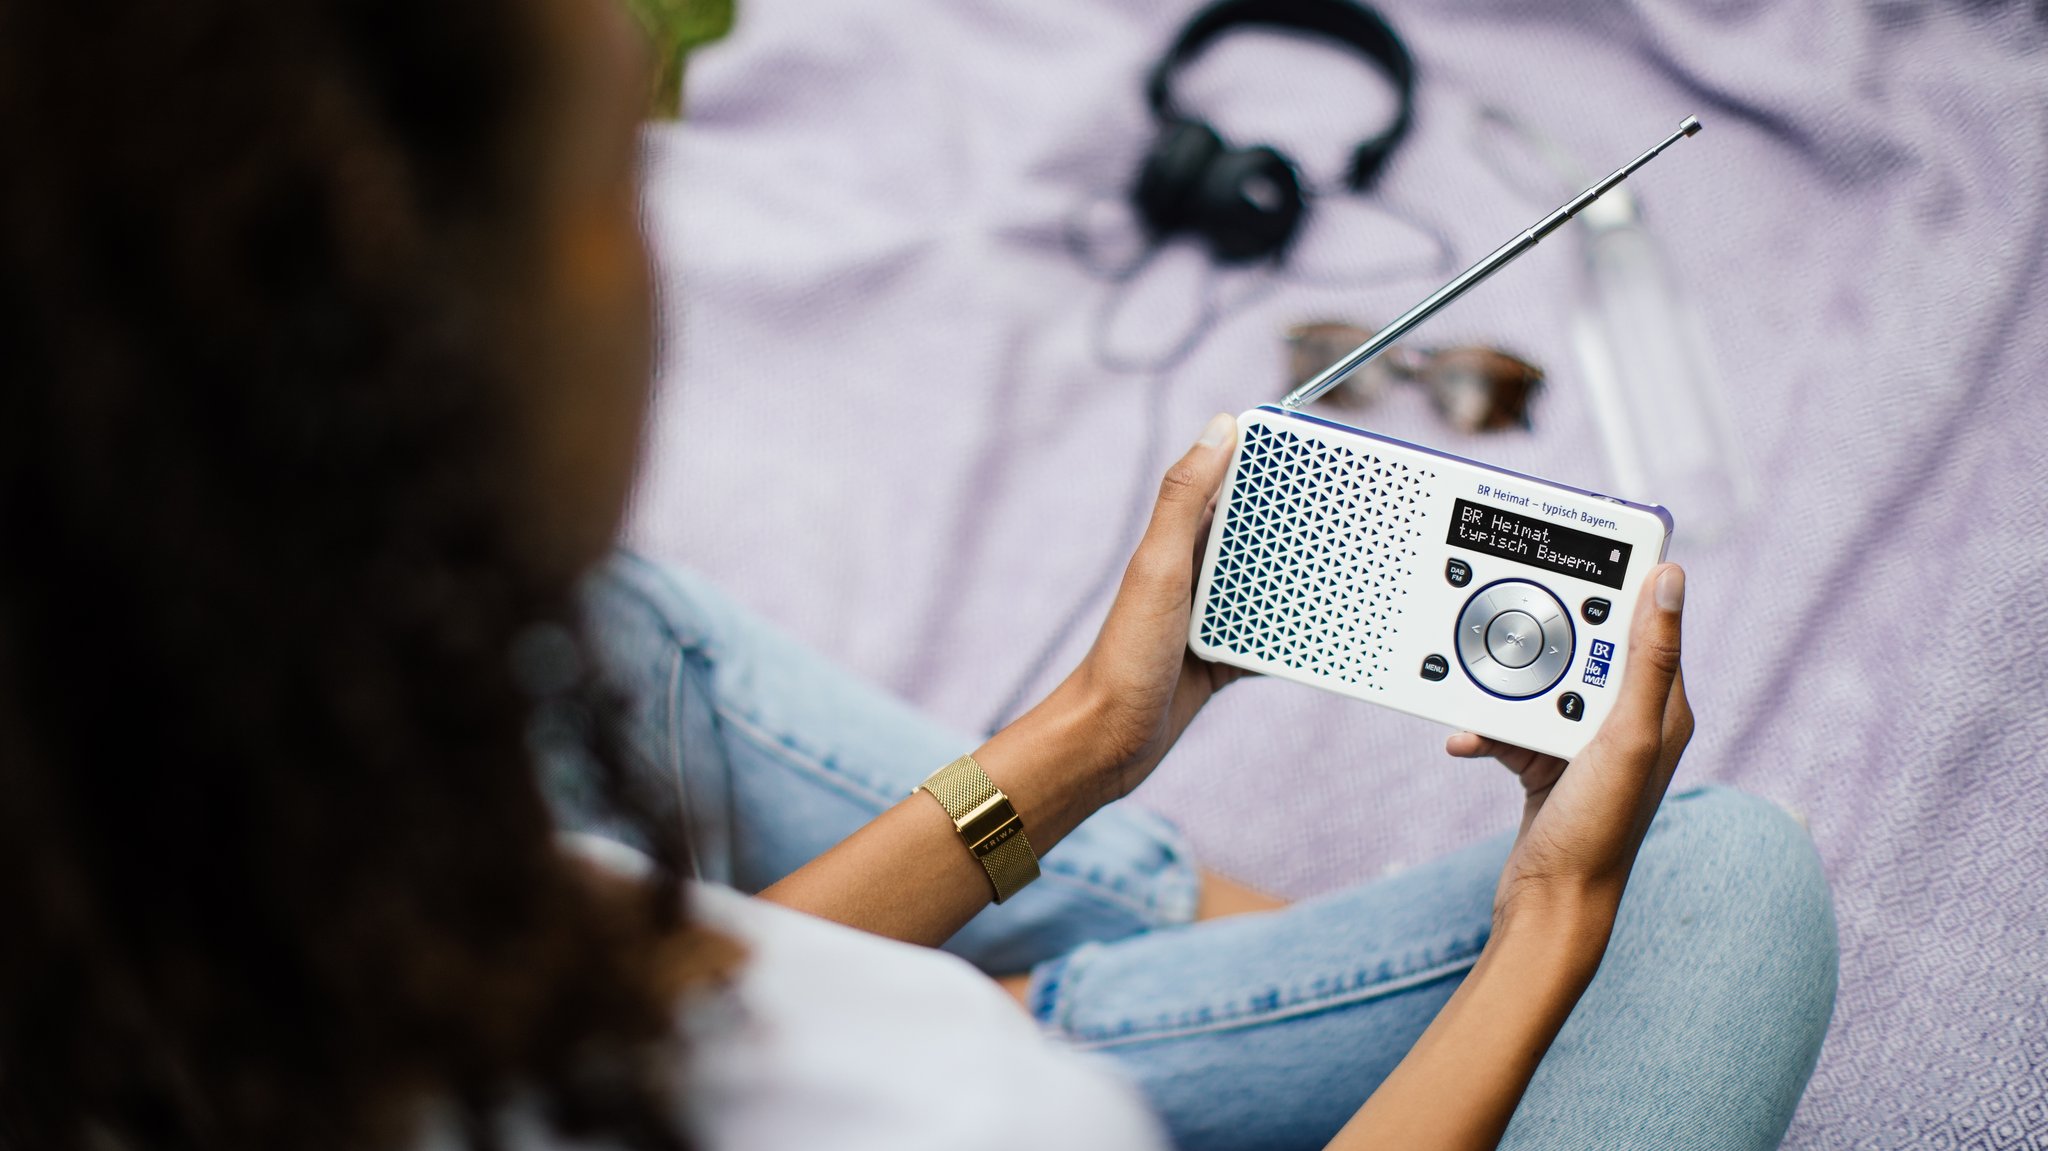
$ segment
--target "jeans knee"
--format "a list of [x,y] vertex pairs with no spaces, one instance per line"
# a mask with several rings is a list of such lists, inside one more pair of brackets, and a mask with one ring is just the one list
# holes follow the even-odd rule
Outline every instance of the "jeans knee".
[[1503,1146],[1778,1148],[1818,1059],[1834,1007],[1836,946],[1832,905],[1818,856],[1798,821],[1764,800],[1725,788],[1700,788],[1673,793],[1659,812],[1637,858],[1601,969],[1549,1053]]
[[1719,945],[1750,955],[1753,975],[1766,985],[1754,988],[1788,1012],[1817,1021],[1821,1031],[1831,1015],[1837,980],[1838,940],[1832,898],[1819,854],[1807,830],[1782,808],[1760,797],[1722,786],[1701,786],[1673,794],[1660,812],[1638,860],[1636,879],[1664,888],[1671,905],[1692,922],[1683,926],[1713,935]]

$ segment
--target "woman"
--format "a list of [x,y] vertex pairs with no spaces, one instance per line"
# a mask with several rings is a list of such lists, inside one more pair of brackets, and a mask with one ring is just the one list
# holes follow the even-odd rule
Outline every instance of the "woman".
[[[678,573],[608,555],[647,398],[649,313],[632,162],[644,71],[628,26],[608,0],[195,0],[86,6],[0,0],[0,495],[0,1141],[7,1148],[546,1146],[1255,1146],[1773,1146],[1816,1058],[1834,994],[1833,919],[1811,845],[1782,814],[1726,790],[1663,796],[1693,726],[1677,665],[1684,575],[1666,566],[1633,623],[1621,707],[1573,765],[1457,735],[1451,754],[1500,757],[1528,790],[1520,830],[1380,883],[1285,907],[1200,872],[1172,828],[1114,802],[1151,772],[1227,673],[1185,652],[1192,554],[1231,451],[1229,421],[1214,422],[1174,467],[1095,649],[1048,700],[978,749],[843,678]],[[1005,904],[921,779],[965,750],[1011,800],[1046,875]]]

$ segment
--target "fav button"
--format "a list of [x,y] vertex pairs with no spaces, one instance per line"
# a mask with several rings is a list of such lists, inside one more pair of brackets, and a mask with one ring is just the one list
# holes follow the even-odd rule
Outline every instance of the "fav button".
[[1455,558],[1450,558],[1447,563],[1445,571],[1446,578],[1450,585],[1456,587],[1464,587],[1470,582],[1472,574],[1470,567],[1465,561]]
[[1574,722],[1579,721],[1583,718],[1584,708],[1584,702],[1581,696],[1574,692],[1567,692],[1559,697],[1557,707],[1559,714],[1565,718]]
[[1611,603],[1608,599],[1595,597],[1585,600],[1582,605],[1582,616],[1589,624],[1598,625],[1604,623],[1611,611]]
[[1429,654],[1424,660],[1421,667],[1421,675],[1425,680],[1438,681],[1445,679],[1448,673],[1448,663],[1445,657],[1439,654]]

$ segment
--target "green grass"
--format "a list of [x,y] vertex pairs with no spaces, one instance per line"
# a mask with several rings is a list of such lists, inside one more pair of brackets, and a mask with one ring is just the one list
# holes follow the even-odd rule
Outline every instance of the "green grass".
[[651,97],[651,116],[670,120],[681,116],[683,75],[689,51],[729,34],[735,20],[735,0],[626,0],[629,8],[647,32],[656,52],[657,73]]

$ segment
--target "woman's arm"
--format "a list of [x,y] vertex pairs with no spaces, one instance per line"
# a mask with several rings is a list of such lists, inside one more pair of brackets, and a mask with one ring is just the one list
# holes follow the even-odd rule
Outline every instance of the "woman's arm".
[[[834,847],[762,892],[764,899],[891,938],[934,947],[944,943],[992,900],[991,880],[957,834],[954,823],[937,801],[921,790],[897,803]],[[1010,797],[1035,851],[1042,855],[1101,805],[1101,792],[1094,782],[1104,757],[1097,709],[1081,698],[1064,698],[1057,692],[1032,712],[1006,728],[973,754],[994,783]]]
[[1639,602],[1630,637],[1630,660],[1613,713],[1582,754],[1570,763],[1463,734],[1453,737],[1448,750],[1459,756],[1495,755],[1521,778],[1525,788],[1525,816],[1496,893],[1494,932],[1476,965],[1411,1051],[1330,1144],[1331,1151],[1365,1151],[1370,1148],[1475,1149],[1496,1147],[1543,1054],[1598,969],[1630,869],[1694,726],[1679,667],[1683,572],[1668,564],[1653,574],[1653,592]]
[[1595,972],[1613,919],[1604,908],[1588,907],[1576,913],[1506,924],[1491,937],[1479,960],[1409,1053],[1329,1145],[1330,1151],[1384,1151],[1388,1149],[1488,1149],[1496,1147],[1537,1066]]
[[[1152,516],[1097,640],[1080,665],[1048,698],[973,753],[992,781],[1010,797],[1034,850],[1042,855],[1101,806],[1127,793],[1146,777],[1212,694],[1243,672],[1197,659],[1187,649],[1195,566],[1231,455],[1236,421],[1218,414],[1192,448],[1167,472]],[[991,883],[936,800],[920,791],[903,800],[830,850],[761,893],[765,899],[891,938],[937,947],[992,900]]]

